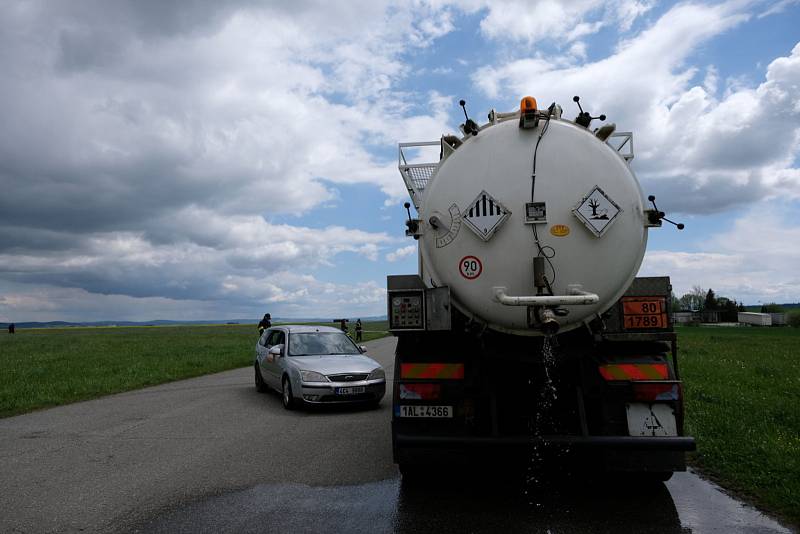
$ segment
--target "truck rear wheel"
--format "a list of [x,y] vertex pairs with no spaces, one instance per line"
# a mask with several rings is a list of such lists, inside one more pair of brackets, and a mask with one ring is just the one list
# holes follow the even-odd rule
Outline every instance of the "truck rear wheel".
[[642,475],[644,479],[654,482],[665,482],[671,479],[674,472],[668,471],[666,472],[657,472],[645,473]]
[[420,482],[420,480],[424,478],[425,472],[419,465],[404,463],[397,464],[402,477],[403,484],[414,484]]

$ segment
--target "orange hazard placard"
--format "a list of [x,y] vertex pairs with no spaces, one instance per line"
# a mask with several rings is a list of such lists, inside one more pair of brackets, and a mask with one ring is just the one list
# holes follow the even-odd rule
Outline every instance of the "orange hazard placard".
[[666,301],[664,297],[625,297],[622,299],[624,328],[629,329],[662,329],[668,327],[668,322],[666,310]]

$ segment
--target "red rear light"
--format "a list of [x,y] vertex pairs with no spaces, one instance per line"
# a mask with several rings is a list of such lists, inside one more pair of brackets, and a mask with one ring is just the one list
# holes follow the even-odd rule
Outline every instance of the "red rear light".
[[634,400],[641,401],[678,401],[682,396],[682,388],[680,383],[674,382],[633,382],[632,387]]
[[441,384],[419,383],[401,383],[399,386],[400,399],[421,400],[432,400],[440,398],[441,388]]

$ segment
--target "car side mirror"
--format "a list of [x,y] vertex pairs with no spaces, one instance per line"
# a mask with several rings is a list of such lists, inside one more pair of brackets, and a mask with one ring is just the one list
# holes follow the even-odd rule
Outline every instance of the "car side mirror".
[[363,345],[359,345],[358,347],[361,353],[366,353],[367,351],[367,347]]
[[275,345],[269,349],[269,354],[271,355],[280,357],[282,352],[282,345]]

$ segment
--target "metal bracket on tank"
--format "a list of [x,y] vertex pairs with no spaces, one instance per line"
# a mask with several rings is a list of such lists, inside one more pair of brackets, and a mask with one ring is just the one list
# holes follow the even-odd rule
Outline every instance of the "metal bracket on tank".
[[493,287],[492,289],[494,300],[499,303],[508,306],[550,306],[573,305],[591,305],[599,302],[599,295],[592,293],[583,291],[575,286],[568,286],[569,295],[548,295],[526,296],[511,296],[506,294],[506,287]]

